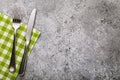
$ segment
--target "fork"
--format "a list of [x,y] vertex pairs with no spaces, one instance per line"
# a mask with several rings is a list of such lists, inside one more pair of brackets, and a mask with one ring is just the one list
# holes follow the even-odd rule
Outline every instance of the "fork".
[[16,52],[16,37],[17,31],[20,26],[21,21],[21,17],[20,8],[19,10],[16,6],[16,8],[14,8],[13,13],[13,26],[14,30],[14,34],[13,38],[14,36],[13,44],[12,53],[10,62],[9,66],[9,70],[11,73],[15,72],[16,68],[16,63],[15,58],[16,60],[15,56]]

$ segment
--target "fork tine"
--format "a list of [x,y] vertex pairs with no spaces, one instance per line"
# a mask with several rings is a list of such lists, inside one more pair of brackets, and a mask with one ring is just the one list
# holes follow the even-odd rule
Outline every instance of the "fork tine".
[[16,6],[15,6],[12,12],[13,12],[13,18],[17,19],[21,19],[21,8]]

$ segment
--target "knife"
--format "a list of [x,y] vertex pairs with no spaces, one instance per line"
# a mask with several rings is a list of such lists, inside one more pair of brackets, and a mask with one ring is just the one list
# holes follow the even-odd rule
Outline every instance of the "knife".
[[25,36],[26,40],[25,47],[23,56],[22,60],[19,71],[18,75],[21,77],[23,77],[24,76],[27,64],[28,55],[28,51],[30,43],[31,37],[33,30],[34,25],[36,16],[36,9],[33,9],[31,13],[27,27],[26,38]]

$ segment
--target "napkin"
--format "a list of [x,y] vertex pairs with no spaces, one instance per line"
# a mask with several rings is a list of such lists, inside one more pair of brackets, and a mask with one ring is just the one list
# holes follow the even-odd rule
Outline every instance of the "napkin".
[[[9,65],[11,57],[12,51],[13,42],[13,38],[14,30],[12,26],[13,22],[12,24],[12,18],[9,17],[1,13],[0,14],[0,80],[15,80],[18,74],[20,66],[24,52],[25,44],[25,37],[26,29],[26,25],[22,23],[20,26],[20,27],[17,32],[16,47],[16,71],[14,73],[10,73],[9,70]],[[35,29],[33,29],[33,31],[30,43],[29,49],[29,53],[30,53],[38,38],[40,34],[40,31]]]

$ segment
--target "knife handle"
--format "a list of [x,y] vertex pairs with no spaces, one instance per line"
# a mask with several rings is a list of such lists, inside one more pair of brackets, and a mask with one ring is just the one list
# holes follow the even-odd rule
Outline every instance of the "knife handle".
[[22,60],[20,67],[19,74],[17,74],[21,77],[23,77],[24,76],[27,64],[27,60],[28,56],[27,58],[28,49],[28,45],[25,45],[25,48]]

